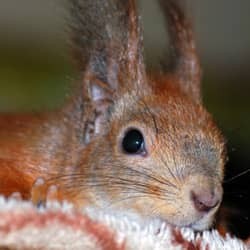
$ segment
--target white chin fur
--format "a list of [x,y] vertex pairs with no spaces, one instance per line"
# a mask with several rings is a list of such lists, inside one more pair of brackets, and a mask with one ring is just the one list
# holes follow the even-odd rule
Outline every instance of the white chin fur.
[[196,231],[201,231],[206,230],[210,228],[212,224],[212,218],[210,217],[203,217],[201,220],[197,221],[194,223],[188,226],[189,227]]

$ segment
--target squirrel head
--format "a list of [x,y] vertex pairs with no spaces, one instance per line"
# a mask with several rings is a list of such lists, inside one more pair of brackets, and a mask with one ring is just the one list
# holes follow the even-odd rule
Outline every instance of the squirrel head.
[[[146,216],[159,217],[175,225],[191,227],[198,230],[205,229],[211,225],[215,213],[222,199],[222,189],[221,185],[223,178],[225,153],[223,137],[214,122],[210,114],[203,107],[200,87],[201,71],[191,27],[181,7],[173,0],[160,0],[160,5],[165,15],[168,27],[173,54],[172,66],[169,72],[156,72],[149,74],[146,70],[143,58],[143,47],[141,30],[134,0],[101,0],[89,1],[71,0],[72,24],[72,40],[77,61],[82,74],[82,93],[84,101],[91,107],[91,129],[86,130],[84,136],[86,144],[79,167],[80,174],[74,182],[78,183],[79,193],[75,196],[88,199],[90,204],[134,210]],[[80,179],[81,174],[85,177]]]

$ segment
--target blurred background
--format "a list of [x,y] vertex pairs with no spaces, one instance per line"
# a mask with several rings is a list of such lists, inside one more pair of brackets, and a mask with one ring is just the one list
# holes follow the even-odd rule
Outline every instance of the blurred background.
[[[250,224],[249,220],[250,210],[250,173],[240,174],[250,169],[250,17],[250,1],[246,0],[189,0],[186,5],[191,13],[195,29],[198,46],[203,68],[203,79],[204,101],[207,107],[212,113],[226,136],[228,143],[229,160],[227,166],[225,186],[225,202],[235,209],[231,210],[232,219],[229,223],[235,234],[245,237],[250,233]],[[65,0],[9,0],[0,2],[0,112],[35,111],[54,108],[62,104],[70,83],[76,76],[69,55],[68,41],[66,29],[66,12],[64,4]],[[141,12],[144,19],[145,47],[147,62],[151,65],[157,64],[161,58],[167,42],[162,16],[155,0],[140,1]]]

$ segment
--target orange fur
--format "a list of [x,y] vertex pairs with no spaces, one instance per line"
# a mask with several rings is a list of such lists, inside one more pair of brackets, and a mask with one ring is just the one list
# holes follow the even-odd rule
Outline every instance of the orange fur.
[[[210,115],[202,105],[200,87],[200,68],[191,27],[184,13],[174,0],[160,0],[161,7],[165,14],[169,29],[170,38],[175,54],[173,67],[170,72],[162,72],[147,73],[143,60],[141,32],[134,0],[127,1],[101,0],[69,0],[72,14],[72,38],[73,48],[82,76],[82,83],[70,100],[61,110],[45,114],[21,115],[1,115],[0,120],[0,192],[7,196],[16,191],[20,192],[24,198],[32,198],[34,202],[38,203],[50,197],[69,200],[78,206],[89,205],[134,210],[146,216],[159,217],[175,225],[192,227],[199,231],[212,225],[214,215],[221,201],[222,193],[221,185],[223,178],[225,152],[223,138]],[[144,153],[132,155],[124,153],[121,142],[130,128],[136,128],[142,133],[144,140]],[[48,188],[56,184],[58,189],[51,192]],[[45,180],[44,185],[35,181],[40,177]]]

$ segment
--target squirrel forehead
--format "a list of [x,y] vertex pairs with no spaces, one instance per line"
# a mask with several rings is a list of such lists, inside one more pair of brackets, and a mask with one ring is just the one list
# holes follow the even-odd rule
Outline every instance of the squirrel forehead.
[[189,98],[185,96],[176,96],[168,95],[168,93],[164,93],[160,95],[153,93],[148,94],[150,95],[144,95],[140,96],[140,92],[132,92],[124,94],[122,98],[120,98],[114,107],[112,114],[112,120],[115,121],[119,120],[123,123],[132,122],[144,123],[149,125],[156,122],[163,127],[168,127],[168,125],[172,126],[181,127],[185,126],[189,127],[193,126],[196,127],[202,125],[208,125],[209,120],[211,120],[210,116],[207,112],[201,105],[194,102]]
[[162,138],[166,136],[173,136],[172,140],[182,140],[184,137],[186,141],[206,141],[212,145],[217,145],[216,147],[220,148],[224,143],[223,137],[214,122],[210,114],[204,109],[202,105],[195,102],[191,99],[185,96],[173,96],[163,92],[160,96],[153,93],[150,95],[141,97],[137,94],[131,93],[123,96],[115,106],[115,110],[113,112],[112,121],[120,127],[138,126],[146,131],[162,134]]

